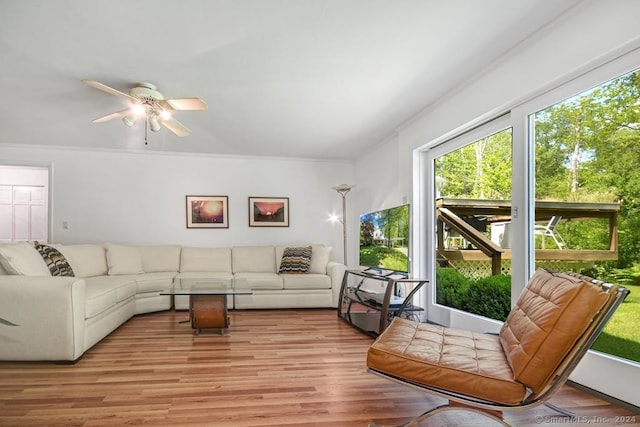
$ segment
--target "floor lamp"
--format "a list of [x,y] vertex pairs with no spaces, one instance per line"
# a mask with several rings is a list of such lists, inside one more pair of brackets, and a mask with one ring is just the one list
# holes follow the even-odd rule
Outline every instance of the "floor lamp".
[[342,217],[340,221],[343,227],[343,257],[344,257],[343,261],[346,266],[347,264],[347,236],[346,213],[346,194],[354,187],[346,184],[342,184],[332,188],[340,194],[342,198]]

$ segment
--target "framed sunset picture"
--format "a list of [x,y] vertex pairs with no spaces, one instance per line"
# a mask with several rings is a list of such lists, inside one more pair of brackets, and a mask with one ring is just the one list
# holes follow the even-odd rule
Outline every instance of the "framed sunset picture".
[[187,195],[186,200],[187,228],[228,228],[228,196],[199,196]]
[[289,199],[281,197],[275,198],[271,197],[249,197],[249,227],[289,227]]

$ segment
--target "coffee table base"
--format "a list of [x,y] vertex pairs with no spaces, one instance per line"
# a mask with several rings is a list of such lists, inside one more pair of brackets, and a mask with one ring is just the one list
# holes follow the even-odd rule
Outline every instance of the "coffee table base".
[[190,315],[191,325],[197,335],[203,329],[219,329],[221,334],[224,334],[225,330],[229,328],[229,319],[227,309],[227,295],[190,295]]

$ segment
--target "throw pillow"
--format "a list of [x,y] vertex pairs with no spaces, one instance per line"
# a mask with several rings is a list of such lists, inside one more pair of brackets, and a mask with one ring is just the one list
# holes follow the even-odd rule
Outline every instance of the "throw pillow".
[[279,270],[279,273],[308,273],[311,262],[312,249],[311,245],[306,247],[288,247],[284,250]]
[[74,272],[63,254],[53,247],[47,245],[43,245],[36,241],[34,243],[35,248],[42,257],[50,271],[52,276],[61,276],[74,277]]

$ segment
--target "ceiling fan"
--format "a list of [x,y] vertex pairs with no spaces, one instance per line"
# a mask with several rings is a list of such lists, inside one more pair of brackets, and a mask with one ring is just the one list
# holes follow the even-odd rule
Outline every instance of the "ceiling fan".
[[94,123],[100,123],[116,119],[122,119],[127,126],[132,126],[141,118],[145,120],[145,144],[147,127],[156,133],[163,126],[180,137],[189,135],[191,131],[181,123],[171,116],[174,111],[184,111],[203,110],[207,109],[207,104],[201,99],[196,97],[167,99],[158,91],[155,85],[148,83],[137,83],[130,89],[128,94],[120,91],[97,81],[84,79],[84,83],[90,86],[116,96],[127,98],[131,104],[129,108],[102,116],[93,120]]

